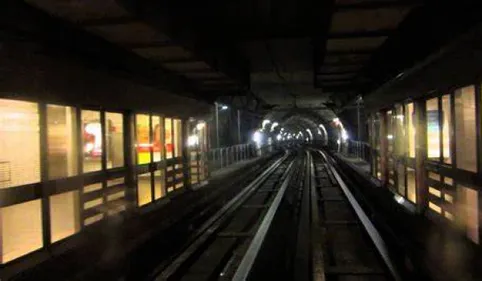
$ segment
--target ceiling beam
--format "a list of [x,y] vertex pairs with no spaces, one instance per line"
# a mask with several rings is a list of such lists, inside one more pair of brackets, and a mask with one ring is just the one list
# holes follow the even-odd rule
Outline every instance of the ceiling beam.
[[424,1],[420,0],[397,0],[393,1],[379,0],[364,1],[346,4],[337,4],[335,7],[335,11],[346,10],[370,9],[388,8],[395,7],[393,8],[400,7],[412,7],[422,5]]
[[378,29],[380,30],[362,31],[338,32],[330,32],[327,36],[331,39],[342,39],[347,38],[368,37],[386,37],[393,33],[396,29]]

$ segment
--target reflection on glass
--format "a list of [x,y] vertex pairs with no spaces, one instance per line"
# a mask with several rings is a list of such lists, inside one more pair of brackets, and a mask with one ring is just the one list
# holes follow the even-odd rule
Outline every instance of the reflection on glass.
[[107,168],[111,168],[120,167],[124,166],[124,157],[123,134],[123,115],[120,113],[114,113],[106,112],[105,116],[106,140],[106,148]]
[[48,178],[51,179],[55,179],[77,175],[77,146],[76,142],[77,138],[76,121],[75,108],[65,106],[47,105],[47,148]]
[[173,120],[174,128],[174,136],[175,144],[174,142],[175,153],[174,157],[182,157],[183,144],[182,139],[182,121],[179,119],[175,119]]
[[40,181],[40,145],[38,105],[34,103],[10,100],[4,99],[0,99],[0,188],[4,188],[32,183]]
[[71,191],[73,192],[68,192],[51,196],[50,197],[50,211],[51,233],[51,239],[53,243],[72,235],[76,233],[80,230],[79,203],[78,191]]
[[162,158],[162,146],[163,148],[161,137],[163,127],[162,126],[162,118],[158,116],[153,116],[152,118],[152,122],[153,142],[153,156],[154,162],[159,162]]
[[475,172],[477,171],[476,158],[476,134],[475,101],[475,86],[469,86],[455,91],[455,114],[454,118],[455,122],[456,161],[457,168]]
[[165,118],[165,127],[164,125],[165,131],[164,135],[165,141],[165,147],[166,155],[166,159],[169,159],[173,157],[173,147],[172,128],[172,119],[170,118]]
[[164,171],[158,170],[154,172],[154,193],[155,200],[156,200],[165,196],[165,183],[163,173],[164,175]]
[[438,98],[434,98],[426,101],[426,111],[427,133],[427,139],[428,159],[435,161],[440,161],[440,138],[439,117]]
[[137,164],[145,164],[151,162],[151,149],[152,143],[151,145],[150,130],[150,119],[149,115],[137,114],[136,117],[136,138],[137,146],[136,144],[137,154]]
[[406,105],[406,109],[405,116],[407,124],[407,135],[408,153],[408,157],[413,158],[415,158],[415,137],[416,127],[414,115],[415,114],[414,110],[414,106],[413,103],[410,103]]
[[448,164],[452,163],[450,144],[450,128],[452,123],[451,116],[450,95],[444,95],[442,98],[442,118],[443,116],[442,125],[442,133],[443,155],[443,161]]
[[83,149],[83,172],[99,171],[102,167],[101,163],[102,159],[102,133],[100,119],[100,112],[98,111],[82,110],[81,112],[83,141],[82,145]]
[[138,206],[142,206],[151,202],[152,200],[151,179],[151,175],[150,173],[146,173],[144,174],[139,174],[137,178],[138,196]]

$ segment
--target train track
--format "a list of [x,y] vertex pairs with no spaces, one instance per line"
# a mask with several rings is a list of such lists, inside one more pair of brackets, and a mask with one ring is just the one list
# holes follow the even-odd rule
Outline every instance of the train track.
[[275,162],[197,230],[192,239],[186,246],[184,250],[178,255],[165,267],[151,276],[153,280],[210,280],[223,279],[230,280],[237,273],[236,269],[243,267],[249,269],[250,265],[242,258],[255,254],[256,250],[251,246],[254,242],[262,244],[261,233],[269,228],[269,220],[273,217],[293,174],[297,171],[295,157],[287,152],[282,158]]
[[312,263],[312,280],[342,280],[346,281],[359,280],[402,280],[389,256],[384,241],[347,186],[333,165],[333,160],[321,150],[313,150],[308,157],[309,178],[312,221],[312,233],[311,246],[313,250]]
[[285,156],[275,162],[197,230],[193,238],[179,254],[152,276],[151,280],[232,280],[236,281],[278,279],[289,280],[322,281],[341,280],[345,281],[358,280],[402,280],[390,259],[383,240],[333,165],[333,160],[321,150],[299,150],[297,154],[287,152]]

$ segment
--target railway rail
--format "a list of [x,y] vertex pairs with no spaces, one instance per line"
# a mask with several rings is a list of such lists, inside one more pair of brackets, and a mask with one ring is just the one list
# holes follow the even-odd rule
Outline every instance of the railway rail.
[[401,280],[399,273],[390,259],[383,240],[337,171],[331,158],[321,150],[309,149],[298,149],[298,151],[287,152],[260,175],[199,228],[181,252],[152,276],[151,280],[265,280],[269,277],[287,280],[312,280],[316,281],[335,280]]

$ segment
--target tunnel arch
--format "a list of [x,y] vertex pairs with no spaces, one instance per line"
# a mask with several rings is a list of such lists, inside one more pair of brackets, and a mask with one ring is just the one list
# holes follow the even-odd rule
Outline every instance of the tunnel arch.
[[[329,110],[314,110],[303,108],[294,108],[287,110],[282,110],[276,109],[266,114],[263,121],[260,126],[264,132],[269,134],[271,138],[276,137],[281,133],[281,129],[292,134],[297,134],[301,132],[304,138],[308,137],[309,138],[327,144],[331,141],[336,141],[339,137],[339,130],[333,125],[333,121],[337,118],[333,111]],[[276,123],[278,124],[273,130],[271,126]]]

